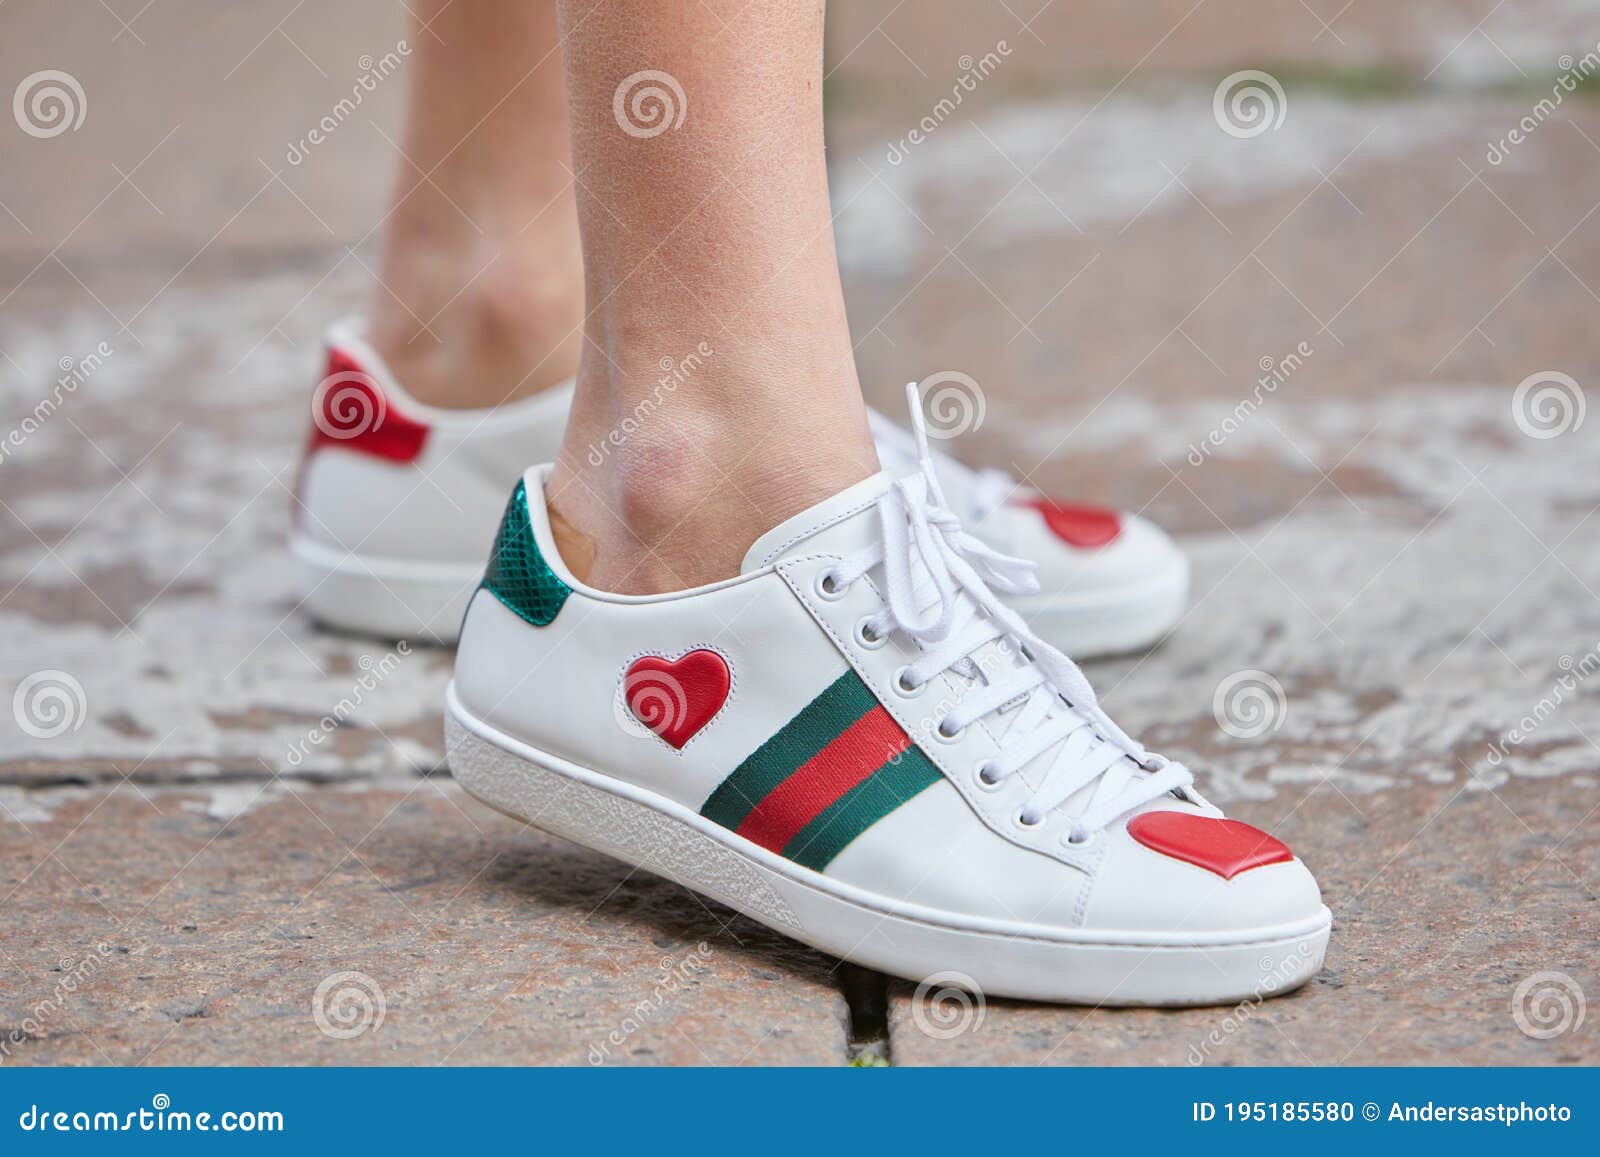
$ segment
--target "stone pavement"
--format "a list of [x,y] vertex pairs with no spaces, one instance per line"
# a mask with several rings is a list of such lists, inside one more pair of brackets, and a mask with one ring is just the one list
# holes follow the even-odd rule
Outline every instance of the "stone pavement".
[[[928,18],[929,5],[834,5],[829,126],[839,238],[864,381],[886,407],[903,379],[956,370],[978,382],[985,412],[957,450],[1053,489],[1137,508],[1178,532],[1196,564],[1196,606],[1166,645],[1089,671],[1115,713],[1154,746],[1196,765],[1209,795],[1283,837],[1317,870],[1336,921],[1326,969],[1295,996],[1239,1008],[1154,1012],[979,1003],[838,966],[676,886],[519,826],[463,797],[441,767],[438,705],[450,654],[329,635],[304,619],[281,545],[319,327],[362,302],[393,147],[398,76],[297,165],[285,150],[403,33],[388,6],[364,0],[334,29],[287,3],[227,11],[189,1],[46,14],[44,0],[10,0],[0,58],[6,84],[52,66],[81,78],[89,109],[79,132],[0,136],[0,425],[9,437],[0,460],[0,692],[21,695],[0,737],[0,1063],[1049,1063],[1053,1064],[1558,1063],[1600,1061],[1600,966],[1599,708],[1588,679],[1600,665],[1600,482],[1584,390],[1599,379],[1600,107],[1580,87],[1546,115],[1535,106],[1600,38],[1593,14],[1567,3],[1292,5],[1265,21],[1244,3],[1146,5],[1125,19],[1046,4],[1035,20],[986,4],[975,24]],[[1223,131],[1212,103],[1224,75],[1266,69],[1284,90],[1276,129]],[[1494,164],[1489,151],[1527,116],[1535,125]],[[982,68],[953,113],[937,103]],[[212,50],[183,53],[186,27]]]

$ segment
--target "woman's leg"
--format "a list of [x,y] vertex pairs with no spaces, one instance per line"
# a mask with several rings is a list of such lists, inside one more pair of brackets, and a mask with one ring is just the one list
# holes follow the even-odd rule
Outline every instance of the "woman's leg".
[[411,0],[416,19],[406,122],[400,143],[402,149],[370,315],[373,342],[407,390],[424,402],[445,407],[488,407],[568,378],[577,368],[583,307],[554,0]]
[[855,369],[835,255],[822,143],[822,0],[563,0],[559,3],[587,299],[583,351],[574,406],[549,494],[566,557],[595,586],[619,592],[660,592],[732,576],[751,542],[766,530],[877,469]]

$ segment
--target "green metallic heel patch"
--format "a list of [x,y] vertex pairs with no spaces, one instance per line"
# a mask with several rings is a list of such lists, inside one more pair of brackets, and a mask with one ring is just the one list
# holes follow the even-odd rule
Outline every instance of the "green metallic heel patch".
[[571,593],[571,588],[559,579],[546,562],[537,546],[529,517],[525,482],[519,481],[509,501],[493,546],[482,585],[509,609],[534,626],[545,626],[552,622]]

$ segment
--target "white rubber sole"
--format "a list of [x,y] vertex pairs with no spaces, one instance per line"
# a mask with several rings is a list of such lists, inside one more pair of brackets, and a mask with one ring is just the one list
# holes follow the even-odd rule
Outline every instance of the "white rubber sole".
[[[454,643],[470,598],[482,574],[482,565],[372,558],[339,550],[293,534],[289,542],[304,571],[307,593],[304,603],[314,617],[330,626],[355,633],[449,645]],[[1090,596],[1044,595],[1013,599],[1011,603],[1039,633],[1077,659],[1105,657],[1144,649],[1159,641],[1177,624],[1188,604],[1189,570],[1185,562],[1139,586]]]
[[1230,1003],[1288,992],[1309,980],[1322,966],[1332,919],[1327,907],[1301,923],[1226,934],[1159,934],[1075,930],[984,919],[933,910],[864,891],[787,861],[664,797],[536,750],[475,719],[459,704],[453,683],[447,693],[446,742],[451,773],[466,791],[497,811],[692,888],[825,953],[913,981],[953,972],[984,996],[1096,1005],[1180,1006]]
[[1139,584],[1086,595],[1042,594],[1008,599],[1009,605],[1021,614],[1034,630],[1077,660],[1115,656],[1146,649],[1160,641],[1179,623],[1188,605],[1190,578],[1188,560],[1180,558],[1170,567]]
[[466,608],[483,572],[483,565],[373,558],[342,551],[297,534],[290,537],[291,550],[301,564],[306,590],[304,605],[316,620],[338,629],[383,638],[449,645],[455,643]]

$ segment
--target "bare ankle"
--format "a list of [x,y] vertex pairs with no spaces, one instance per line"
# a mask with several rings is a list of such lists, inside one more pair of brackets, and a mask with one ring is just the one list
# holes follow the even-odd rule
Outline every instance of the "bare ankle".
[[[595,412],[593,391],[582,382],[563,448],[547,490],[551,509],[563,521],[568,537],[559,544],[564,559],[593,587],[619,593],[663,593],[737,576],[748,547],[767,530],[874,472],[878,464],[862,416],[837,408],[836,417],[814,407],[814,398],[796,399],[788,406],[762,408],[754,390],[741,390],[706,359],[695,369],[694,388],[687,379],[672,389],[639,395],[647,400],[616,412]],[[708,408],[706,399],[746,398],[742,408]]]
[[386,257],[369,322],[373,344],[407,392],[423,403],[444,408],[485,408],[534,393],[571,378],[578,366],[583,305],[581,277],[575,255],[558,258],[540,256],[514,243],[495,248],[485,244],[441,244],[437,238],[420,241],[395,238]]

